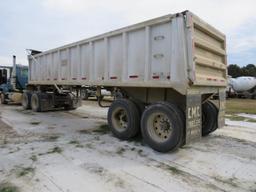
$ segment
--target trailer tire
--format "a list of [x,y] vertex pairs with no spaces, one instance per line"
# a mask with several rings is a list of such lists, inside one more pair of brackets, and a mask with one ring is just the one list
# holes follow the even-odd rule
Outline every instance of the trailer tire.
[[110,127],[113,134],[118,138],[123,140],[127,140],[135,136],[139,132],[140,128],[140,116],[139,111],[135,104],[130,100],[126,99],[118,99],[114,101],[113,102],[108,111],[108,123]]
[[139,112],[140,116],[141,117],[143,113],[143,112],[145,109],[145,104],[139,100],[135,99],[131,99],[131,100],[136,106]]
[[1,93],[0,97],[1,101],[1,104],[8,104],[8,102],[6,101],[4,93]]
[[167,152],[176,149],[181,144],[181,140],[183,131],[182,122],[180,115],[176,108],[171,104],[161,103],[157,103],[151,105],[145,109],[142,116],[141,123],[141,130],[144,141],[152,148],[157,151],[162,152]]
[[28,110],[26,109],[31,109],[31,94],[27,92],[24,92],[22,96],[22,103],[23,109]]
[[206,136],[217,129],[217,123],[218,111],[215,105],[209,101],[206,101],[202,106],[202,136]]
[[31,97],[31,107],[34,112],[40,112],[42,111],[41,106],[41,100],[40,93],[33,93]]
[[161,101],[157,102],[157,103],[165,105],[169,107],[171,109],[169,110],[174,110],[176,112],[180,119],[178,122],[180,123],[181,131],[182,131],[181,135],[180,142],[177,146],[178,147],[180,147],[185,144],[185,139],[184,135],[185,131],[185,115],[181,108],[177,106],[177,105],[170,102],[164,101]]

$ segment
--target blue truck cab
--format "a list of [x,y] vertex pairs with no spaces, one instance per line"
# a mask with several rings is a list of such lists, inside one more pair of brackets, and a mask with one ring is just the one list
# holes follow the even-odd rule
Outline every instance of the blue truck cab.
[[[6,104],[10,102],[19,103],[21,103],[22,94],[28,82],[28,66],[26,66],[14,63],[14,65],[12,66],[0,66],[0,84],[1,102],[2,104]],[[15,56],[14,59],[15,61]]]

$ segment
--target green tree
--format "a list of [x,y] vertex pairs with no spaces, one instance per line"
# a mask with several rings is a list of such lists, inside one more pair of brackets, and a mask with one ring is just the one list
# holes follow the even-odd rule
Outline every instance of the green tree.
[[228,67],[228,75],[232,76],[234,78],[238,77],[242,75],[242,71],[240,67],[238,65],[234,64],[230,64]]
[[253,64],[249,64],[241,68],[242,72],[242,76],[252,76],[256,77],[256,66]]

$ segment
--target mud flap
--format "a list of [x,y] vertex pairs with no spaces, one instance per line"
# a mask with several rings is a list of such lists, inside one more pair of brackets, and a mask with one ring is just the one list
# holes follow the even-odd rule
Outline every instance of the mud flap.
[[186,136],[185,143],[187,144],[193,141],[200,140],[202,133],[201,134],[202,129],[201,120],[201,95],[199,94],[188,94],[186,98]]
[[225,89],[219,89],[219,100],[218,105],[219,109],[218,118],[218,128],[224,127],[225,125],[225,116],[226,96]]

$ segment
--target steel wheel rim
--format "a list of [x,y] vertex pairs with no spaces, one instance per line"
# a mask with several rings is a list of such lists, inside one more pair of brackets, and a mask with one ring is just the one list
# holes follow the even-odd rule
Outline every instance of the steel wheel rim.
[[120,108],[117,108],[113,111],[112,116],[112,124],[115,129],[116,130],[120,132],[121,132],[125,131],[128,127],[128,116],[126,110],[124,108],[118,107]]
[[173,126],[170,119],[165,113],[161,112],[157,112],[150,114],[147,121],[147,126],[148,132],[151,138],[156,141],[159,142],[164,142],[168,140],[172,135],[173,131]]

